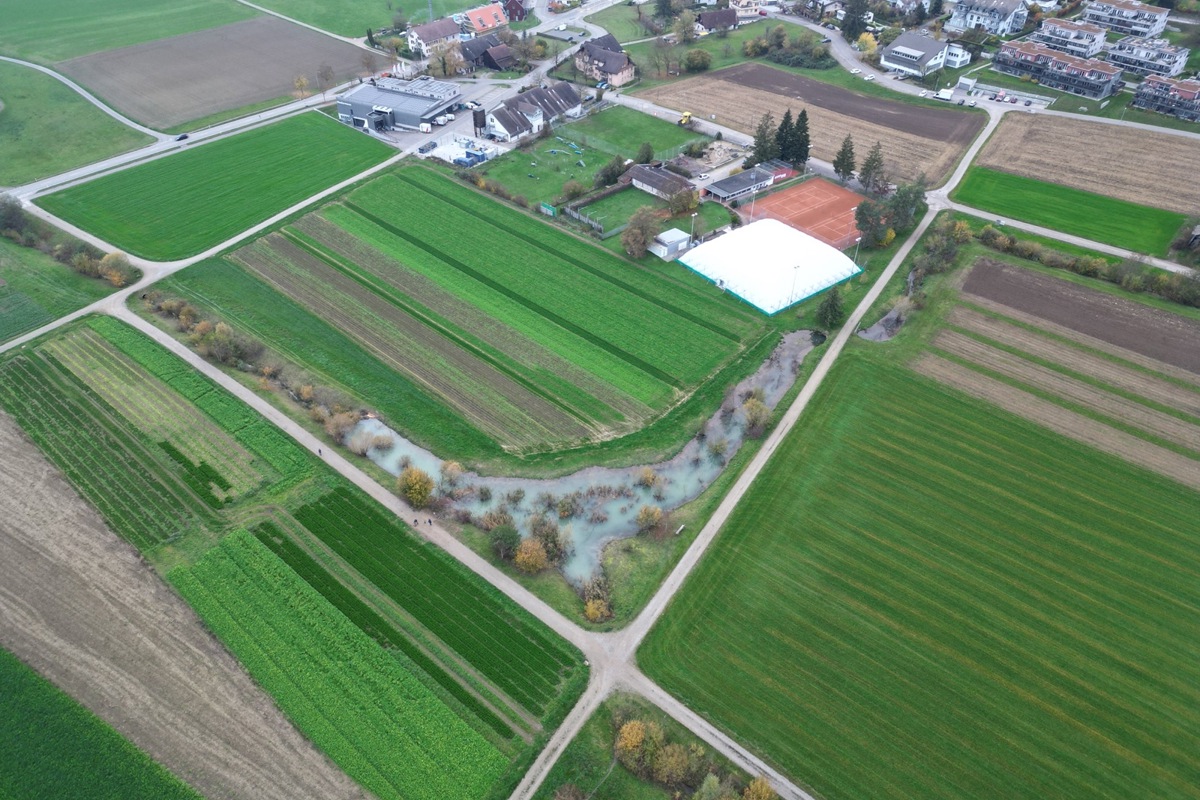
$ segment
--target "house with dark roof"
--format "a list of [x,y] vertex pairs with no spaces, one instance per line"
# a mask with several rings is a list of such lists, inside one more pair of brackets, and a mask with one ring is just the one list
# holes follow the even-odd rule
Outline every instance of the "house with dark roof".
[[517,64],[517,57],[514,51],[506,44],[499,44],[486,50],[483,55],[483,62],[485,66],[491,69],[499,71],[505,71],[514,69]]
[[483,55],[490,48],[502,44],[499,38],[494,32],[462,42],[460,48],[465,67],[470,71],[484,66]]
[[702,12],[697,15],[696,26],[697,33],[703,35],[723,30],[732,30],[738,27],[739,23],[737,12],[729,8]]
[[951,17],[944,26],[948,30],[965,31],[980,28],[991,34],[1002,36],[1018,33],[1025,24],[1028,13],[1024,0],[960,0],[954,7]]
[[623,175],[622,180],[629,180],[634,187],[662,199],[667,200],[685,191],[694,191],[695,187],[686,179],[660,166],[654,166],[646,164],[638,164],[633,166]]
[[610,33],[595,39],[584,42],[576,53],[574,62],[577,69],[592,80],[605,82],[614,87],[622,86],[632,81],[635,76],[635,66],[616,39]]
[[705,188],[707,193],[715,199],[723,203],[729,202],[751,194],[773,185],[776,179],[775,172],[771,169],[766,169],[757,166],[715,182],[711,183]]
[[424,76],[411,82],[395,78],[383,78],[359,85],[339,97],[337,101],[338,119],[345,124],[377,131],[396,129],[418,130],[422,123],[429,123],[457,105],[463,99],[458,84]]
[[900,72],[913,76],[922,77],[942,69],[946,64],[946,57],[951,47],[961,50],[957,45],[953,45],[907,30],[880,52],[880,64],[883,68]]
[[444,18],[419,25],[409,27],[406,33],[407,40],[410,51],[423,57],[427,57],[434,46],[442,42],[459,41],[461,34],[460,25],[451,19]]
[[582,113],[582,104],[578,93],[569,82],[560,81],[552,85],[532,89],[507,100],[499,107],[487,115],[486,131],[500,141],[512,141],[526,135],[535,135],[557,118],[576,117]]

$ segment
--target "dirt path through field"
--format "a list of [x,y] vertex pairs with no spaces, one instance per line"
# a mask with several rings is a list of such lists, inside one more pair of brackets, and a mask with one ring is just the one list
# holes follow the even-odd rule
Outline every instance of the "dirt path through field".
[[1200,206],[1200,184],[1193,170],[1181,167],[1194,162],[1198,146],[1194,140],[1175,135],[1094,122],[1079,118],[1009,113],[976,159],[975,164],[1153,207],[1194,215]]
[[1016,380],[1027,386],[1089,408],[1112,419],[1200,453],[1200,427],[1163,413],[1011,354],[955,331],[943,331],[935,338],[934,346],[997,373]]
[[0,643],[129,738],[152,757],[210,799],[283,800],[364,797],[368,796],[301,736],[196,617],[129,545],[118,538],[6,415],[0,414],[0,575]]
[[1173,452],[1101,423],[935,355],[927,353],[921,356],[912,367],[918,372],[1069,438],[1170,478],[1193,489],[1200,490],[1200,461]]
[[1151,401],[1183,412],[1200,419],[1200,393],[1086,351],[1041,335],[1022,327],[960,306],[953,311],[948,319],[950,324],[984,336],[1003,345],[1017,349],[1036,357],[1060,365]]

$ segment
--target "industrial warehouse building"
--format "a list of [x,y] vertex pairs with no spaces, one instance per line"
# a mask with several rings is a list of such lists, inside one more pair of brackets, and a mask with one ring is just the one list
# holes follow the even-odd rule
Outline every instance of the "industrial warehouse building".
[[431,123],[439,116],[457,107],[461,101],[461,92],[457,84],[436,80],[426,76],[411,81],[394,78],[382,78],[361,85],[341,96],[337,103],[338,117],[343,123],[376,131],[397,129],[417,130],[422,123]]

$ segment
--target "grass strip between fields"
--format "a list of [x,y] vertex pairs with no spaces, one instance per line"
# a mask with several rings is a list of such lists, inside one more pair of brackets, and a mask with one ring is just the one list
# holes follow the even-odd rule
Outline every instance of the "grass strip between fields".
[[1165,256],[1173,238],[1187,219],[1183,214],[1143,206],[1092,193],[981,167],[972,167],[952,196],[958,202],[1033,224],[1149,255]]

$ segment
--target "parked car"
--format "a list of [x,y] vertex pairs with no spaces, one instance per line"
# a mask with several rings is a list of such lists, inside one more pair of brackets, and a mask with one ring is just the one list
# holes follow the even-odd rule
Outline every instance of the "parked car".
[[1013,96],[1009,98],[1009,102],[1012,104],[1016,104],[1018,102],[1018,98],[1015,96]]
[[929,93],[928,90],[921,90],[918,96],[922,98],[927,97]]
[[184,133],[175,137],[175,141],[183,141],[189,139],[189,134]]
[[966,103],[965,99],[960,99],[958,102],[959,107],[960,106],[962,106]]
[[992,94],[989,99],[993,101],[997,100],[997,96],[996,94]]
[[705,180],[709,179],[710,175],[707,173],[701,173],[696,176],[697,181],[698,180]]
[[876,80],[876,76],[872,74],[869,74],[864,77],[864,80],[868,81],[872,81]]
[[832,39],[829,37],[826,37],[822,38],[821,43],[831,43]]
[[972,100],[968,103],[969,107],[975,107],[977,106],[977,102],[976,100]]
[[607,89],[609,84],[605,81],[599,81],[596,85],[596,89]]
[[1028,107],[1032,105],[1032,101],[1031,99],[1027,99],[1026,101],[1025,99],[1024,105]]
[[863,71],[859,68],[854,68],[850,70],[850,73],[856,75],[861,73]]

